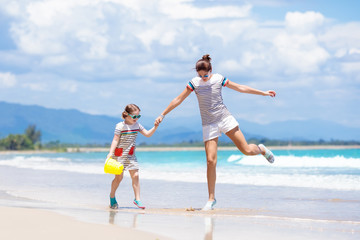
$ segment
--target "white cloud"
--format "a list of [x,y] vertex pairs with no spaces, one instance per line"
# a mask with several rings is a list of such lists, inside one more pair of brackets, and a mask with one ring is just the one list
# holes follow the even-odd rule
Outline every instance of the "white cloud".
[[253,32],[256,28],[257,30],[257,24],[255,21],[247,19],[243,19],[245,20],[222,20],[214,22],[211,22],[204,24],[204,28],[205,34],[209,35],[209,37],[220,37],[225,45],[231,42],[235,41],[239,41],[239,39],[246,38],[246,33],[249,32]]
[[96,33],[90,30],[85,30],[81,31],[81,30],[77,33],[76,38],[77,36],[78,40],[84,43],[89,46],[88,51],[84,53],[84,57],[91,59],[101,59],[105,58],[108,54],[107,51],[107,47],[108,41],[106,37]]
[[17,81],[15,75],[9,72],[5,72],[5,73],[0,72],[0,88],[7,88],[14,87],[17,83]]
[[32,91],[39,92],[47,92],[49,87],[47,86],[49,85],[43,82],[27,82],[29,83],[25,83],[21,86],[24,88]]
[[305,73],[314,72],[318,71],[320,66],[328,60],[330,56],[328,52],[322,47],[319,44],[316,37],[312,34],[308,34],[304,35],[283,33],[278,35],[274,40],[274,44],[276,51],[277,57],[283,68],[283,72],[296,72]]
[[59,83],[60,90],[67,92],[74,93],[76,93],[78,89],[78,84],[76,82],[72,81],[66,81]]
[[312,32],[317,29],[317,28],[322,26],[325,20],[324,16],[321,13],[309,11],[304,13],[300,12],[288,12],[285,17],[286,26],[288,30],[293,31],[297,33],[302,32],[300,33]]
[[59,66],[67,64],[71,62],[72,60],[68,57],[70,56],[64,55],[54,55],[52,56],[45,56],[42,61],[41,64],[42,66],[46,66],[50,67],[55,66]]
[[276,36],[273,41],[277,56],[285,72],[290,72],[309,73],[318,71],[320,66],[326,62],[330,57],[330,55],[325,48],[320,45],[317,35],[317,28],[321,27],[324,22],[324,17],[322,14],[314,12],[307,12],[303,13],[297,12],[287,12],[285,19],[286,27],[284,31]]
[[248,4],[240,7],[238,6],[227,6],[205,7],[196,7],[191,4],[195,1],[189,0],[174,0],[176,1],[161,0],[159,6],[162,13],[169,16],[172,19],[195,19],[202,20],[207,19],[230,18],[241,18],[248,17],[252,8],[252,6]]
[[[342,70],[345,73],[352,74],[350,73],[356,74],[360,74],[360,61],[358,62],[351,62],[343,63],[341,64]],[[360,79],[360,77],[357,77],[357,79]]]
[[71,17],[71,9],[76,5],[75,1],[61,0],[63,1],[52,0],[47,1],[42,1],[32,2],[28,4],[26,9],[28,14],[28,20],[35,25],[41,27],[45,27],[50,26],[62,15],[66,16]]
[[355,48],[360,49],[360,21],[356,22],[352,22],[337,24],[328,27],[323,33],[319,34],[319,40],[325,44],[327,48],[335,51],[339,49],[347,49]]
[[149,63],[138,67],[138,69],[136,73],[136,75],[140,76],[155,77],[164,76],[166,73],[166,67],[163,63],[156,61]]
[[2,1],[4,2],[0,5],[0,9],[4,9],[4,12],[9,15],[13,17],[17,17],[21,15],[23,13],[22,8],[22,4],[16,1]]

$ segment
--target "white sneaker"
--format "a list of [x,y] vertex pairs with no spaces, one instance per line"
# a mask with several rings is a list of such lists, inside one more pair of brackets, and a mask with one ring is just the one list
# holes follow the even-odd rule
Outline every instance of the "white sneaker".
[[216,199],[213,200],[215,201],[208,201],[204,207],[201,209],[204,211],[213,210],[215,205],[216,205]]
[[269,163],[273,163],[275,159],[275,158],[272,152],[262,144],[259,144],[258,146],[263,148],[265,151],[265,155],[263,155],[267,160]]

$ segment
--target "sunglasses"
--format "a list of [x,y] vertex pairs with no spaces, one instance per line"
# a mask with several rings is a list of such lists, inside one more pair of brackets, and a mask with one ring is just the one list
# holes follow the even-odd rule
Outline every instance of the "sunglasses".
[[209,76],[209,72],[208,74],[201,76],[203,75],[198,74],[199,77],[202,78],[208,78]]
[[142,116],[140,115],[133,115],[128,113],[129,116],[133,119],[138,119]]

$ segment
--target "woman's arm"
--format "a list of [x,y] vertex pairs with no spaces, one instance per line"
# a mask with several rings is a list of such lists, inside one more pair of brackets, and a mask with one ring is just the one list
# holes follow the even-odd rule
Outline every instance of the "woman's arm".
[[141,131],[139,132],[146,137],[151,137],[155,132],[158,127],[158,125],[155,125],[154,127],[149,130],[144,129]]
[[107,158],[108,158],[114,155],[115,148],[116,148],[120,139],[120,135],[118,135],[114,134],[114,137],[110,148],[109,153],[107,156]]
[[229,81],[226,86],[229,87],[229,88],[242,93],[256,94],[257,95],[268,96],[275,97],[276,96],[276,92],[272,90],[264,91],[258,90],[245,85],[241,85],[231,81]]
[[162,121],[166,114],[167,114],[170,112],[179,105],[189,96],[192,91],[188,88],[186,86],[186,89],[178,96],[172,100],[168,106],[162,113],[155,121],[155,125],[159,124]]

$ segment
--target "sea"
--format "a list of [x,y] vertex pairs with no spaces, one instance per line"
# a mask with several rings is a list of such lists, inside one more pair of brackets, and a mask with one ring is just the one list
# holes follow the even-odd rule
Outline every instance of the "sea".
[[[222,224],[228,226],[230,221],[227,215],[249,217],[253,219],[273,219],[273,221],[294,222],[293,226],[299,224],[304,228],[314,230],[316,235],[307,239],[359,239],[360,235],[360,149],[325,149],[273,150],[275,161],[272,165],[262,156],[246,156],[235,150],[218,150],[216,193],[218,214],[204,221],[213,224],[217,222],[217,229],[221,229]],[[110,185],[114,175],[105,174],[103,170],[107,152],[74,152],[68,153],[0,154],[0,204],[9,206],[38,207],[55,210],[88,221],[102,223],[109,222],[124,226],[133,224],[136,207],[132,204],[134,196],[129,173],[125,173],[116,195],[120,208],[121,220],[115,221],[114,214],[108,210]],[[206,158],[204,150],[189,150],[183,151],[136,151],[140,167],[141,200],[148,210],[155,209],[149,214],[142,217],[143,221],[138,228],[142,230],[156,229],[150,215],[161,209],[175,210],[192,208],[198,210],[204,206],[208,197],[206,177]],[[217,231],[212,226],[213,234],[225,237],[228,230]],[[155,231],[177,239],[168,232],[159,228]],[[165,215],[155,219],[163,219],[163,225],[171,221]],[[325,229],[332,232],[321,237]],[[276,228],[288,228],[282,223]],[[185,220],[185,225],[194,223]],[[235,218],[241,222],[245,218]],[[203,237],[202,232],[195,236]],[[230,233],[236,233],[236,227]],[[187,239],[199,239],[191,236]],[[171,213],[168,217],[174,217]]]

